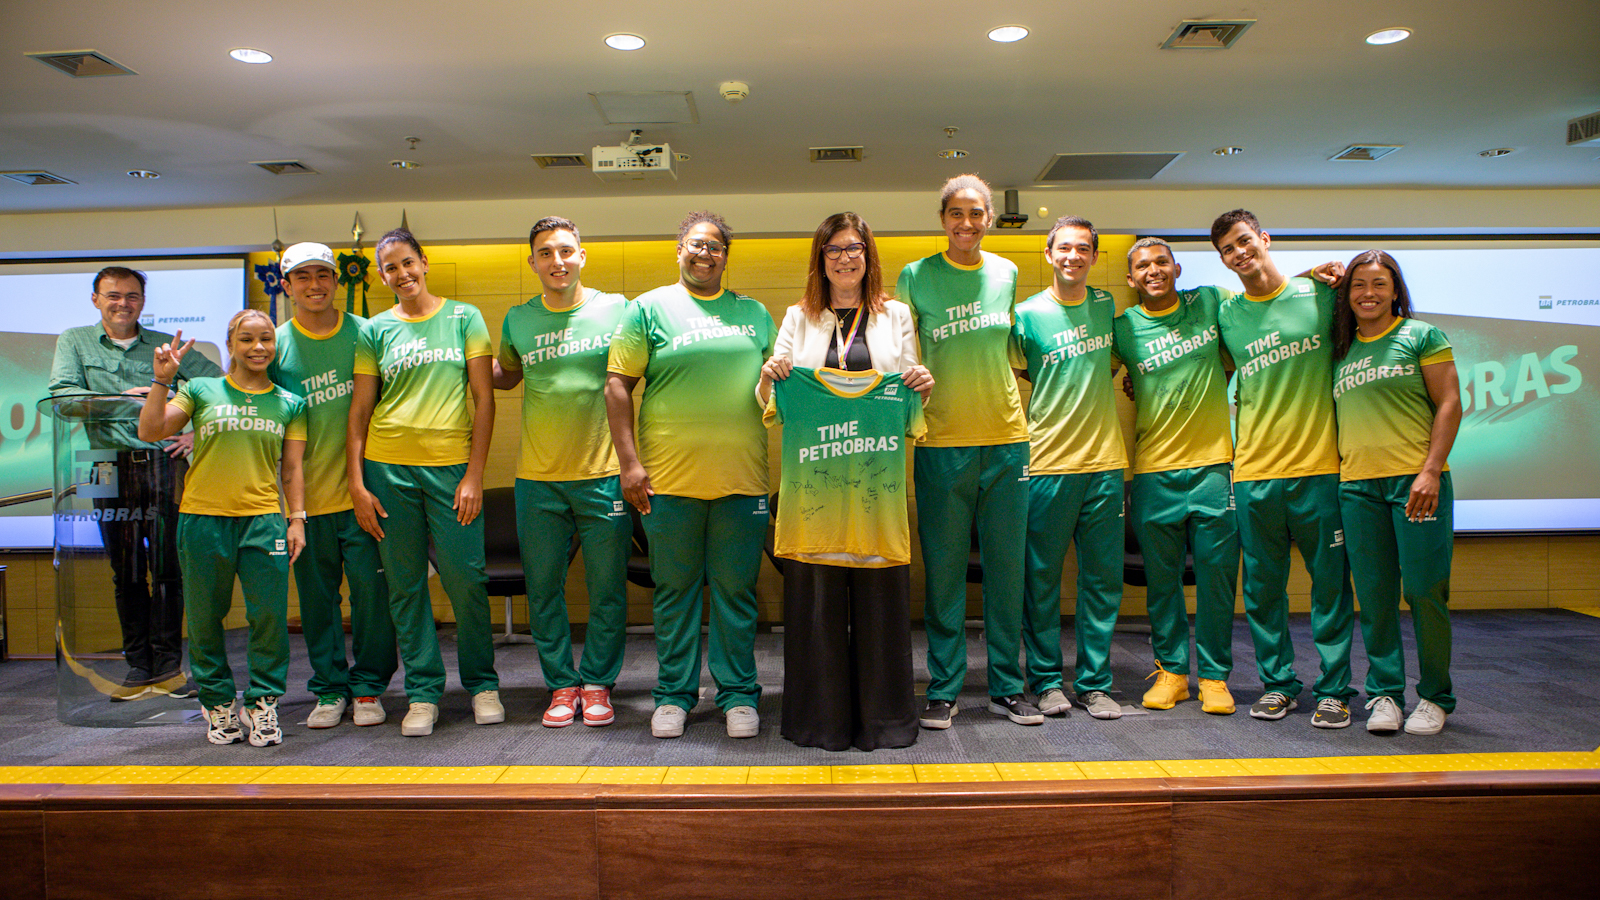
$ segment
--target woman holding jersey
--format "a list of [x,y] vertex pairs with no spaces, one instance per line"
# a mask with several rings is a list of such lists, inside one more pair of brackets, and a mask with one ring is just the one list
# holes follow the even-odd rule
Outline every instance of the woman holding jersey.
[[[915,742],[917,730],[909,623],[909,564],[886,556],[890,546],[909,542],[906,536],[878,534],[862,536],[875,546],[870,554],[851,554],[836,546],[814,553],[784,553],[784,660],[783,736],[797,744],[833,750],[905,747]],[[884,294],[877,246],[869,226],[852,211],[827,217],[814,233],[804,296],[786,312],[771,358],[763,368],[757,396],[766,405],[775,384],[789,378],[794,367],[901,374],[902,383],[926,397],[934,378],[918,362],[914,323],[910,308]],[[780,502],[779,533],[784,537],[790,508]]]
[[1453,493],[1447,459],[1462,417],[1458,377],[1449,340],[1439,329],[1413,318],[1409,293],[1397,262],[1384,251],[1368,250],[1349,262],[1335,321],[1335,392],[1341,462],[1340,503],[1352,579],[1360,606],[1360,623],[1370,662],[1366,685],[1369,732],[1384,733],[1399,730],[1405,694],[1404,658],[1399,631],[1399,607],[1402,596],[1411,609],[1418,650],[1419,701],[1403,726],[1409,734],[1439,734],[1455,705],[1450,676],[1451,632],[1448,604],[1453,534]]
[[[182,332],[154,352],[152,383],[139,419],[139,439],[153,442],[167,439],[193,420],[196,446],[182,496],[177,536],[180,565],[185,585],[191,668],[208,726],[207,739],[214,744],[230,744],[246,739],[259,748],[283,742],[276,704],[286,689],[289,649],[286,623],[288,568],[306,544],[302,466],[306,435],[305,402],[271,383],[266,371],[275,358],[275,326],[265,313],[249,308],[232,316],[226,333],[230,368],[224,377],[189,379],[168,399],[182,358],[193,349],[194,340],[181,342]],[[243,588],[249,632],[247,663],[249,676],[242,710],[236,708],[236,682],[226,654],[223,620],[231,608],[235,578]]]

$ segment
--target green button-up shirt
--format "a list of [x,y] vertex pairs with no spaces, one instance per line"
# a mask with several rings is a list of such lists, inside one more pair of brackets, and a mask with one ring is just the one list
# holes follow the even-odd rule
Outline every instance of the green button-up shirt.
[[[140,327],[134,344],[125,350],[110,340],[101,324],[69,328],[58,337],[48,388],[52,395],[79,393],[119,394],[131,388],[149,386],[153,377],[153,355],[158,346],[173,340],[172,335]],[[91,426],[91,440],[96,446],[126,449],[156,447],[137,438],[137,408],[133,408],[131,419],[100,423],[99,427]],[[224,374],[216,364],[197,351],[184,355],[177,378],[215,377]]]

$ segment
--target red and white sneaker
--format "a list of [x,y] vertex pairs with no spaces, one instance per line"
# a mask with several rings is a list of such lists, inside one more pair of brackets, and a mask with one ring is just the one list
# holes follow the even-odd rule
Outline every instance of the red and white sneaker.
[[581,692],[582,712],[584,725],[594,727],[609,725],[614,721],[615,716],[609,695],[609,688],[599,685],[585,684]]
[[581,708],[580,689],[576,687],[568,687],[554,691],[549,705],[542,718],[542,723],[545,727],[556,728],[565,727],[573,723]]

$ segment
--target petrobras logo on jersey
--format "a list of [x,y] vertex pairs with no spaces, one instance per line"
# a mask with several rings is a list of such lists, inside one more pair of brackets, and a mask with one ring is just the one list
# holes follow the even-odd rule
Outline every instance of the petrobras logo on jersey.
[[885,386],[883,394],[887,396],[897,396],[898,385],[891,384]]

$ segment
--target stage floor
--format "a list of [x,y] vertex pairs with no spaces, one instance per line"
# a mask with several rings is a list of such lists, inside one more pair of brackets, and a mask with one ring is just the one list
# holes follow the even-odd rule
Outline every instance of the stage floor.
[[[1365,731],[1364,694],[1353,699],[1354,723],[1343,731],[1311,728],[1308,690],[1299,709],[1278,723],[1251,719],[1246,708],[1259,694],[1249,637],[1242,616],[1235,625],[1233,690],[1241,711],[1231,716],[1206,716],[1194,700],[1157,713],[1136,707],[1151,666],[1146,636],[1119,632],[1111,660],[1124,718],[1094,721],[1079,707],[1038,727],[1018,726],[985,711],[981,634],[969,630],[969,671],[959,714],[947,732],[923,731],[910,749],[834,753],[791,745],[778,734],[782,678],[781,635],[762,633],[756,643],[763,688],[761,733],[751,740],[729,740],[709,696],[702,697],[682,738],[666,741],[651,738],[648,728],[655,659],[650,635],[630,635],[627,662],[613,696],[619,720],[607,728],[544,729],[538,721],[547,700],[534,649],[526,644],[500,647],[497,658],[508,722],[483,728],[472,724],[467,698],[452,674],[434,735],[407,739],[398,733],[405,700],[397,685],[383,698],[391,716],[384,726],[311,731],[302,725],[313,701],[304,687],[309,671],[301,639],[292,636],[291,690],[281,704],[286,741],[275,748],[209,745],[199,723],[127,728],[74,728],[56,721],[54,663],[16,660],[0,667],[0,784],[508,784],[846,784],[1341,774],[1600,768],[1600,617],[1569,610],[1456,611],[1453,676],[1459,705],[1441,736],[1373,735]],[[1291,617],[1301,679],[1315,675],[1306,615]],[[1352,661],[1355,686],[1361,686],[1366,667],[1358,636]],[[454,667],[453,634],[441,631],[447,664]],[[1064,638],[1069,672],[1073,655],[1070,620]],[[242,633],[232,635],[235,661],[243,660]],[[922,635],[917,632],[915,654],[921,679]]]

